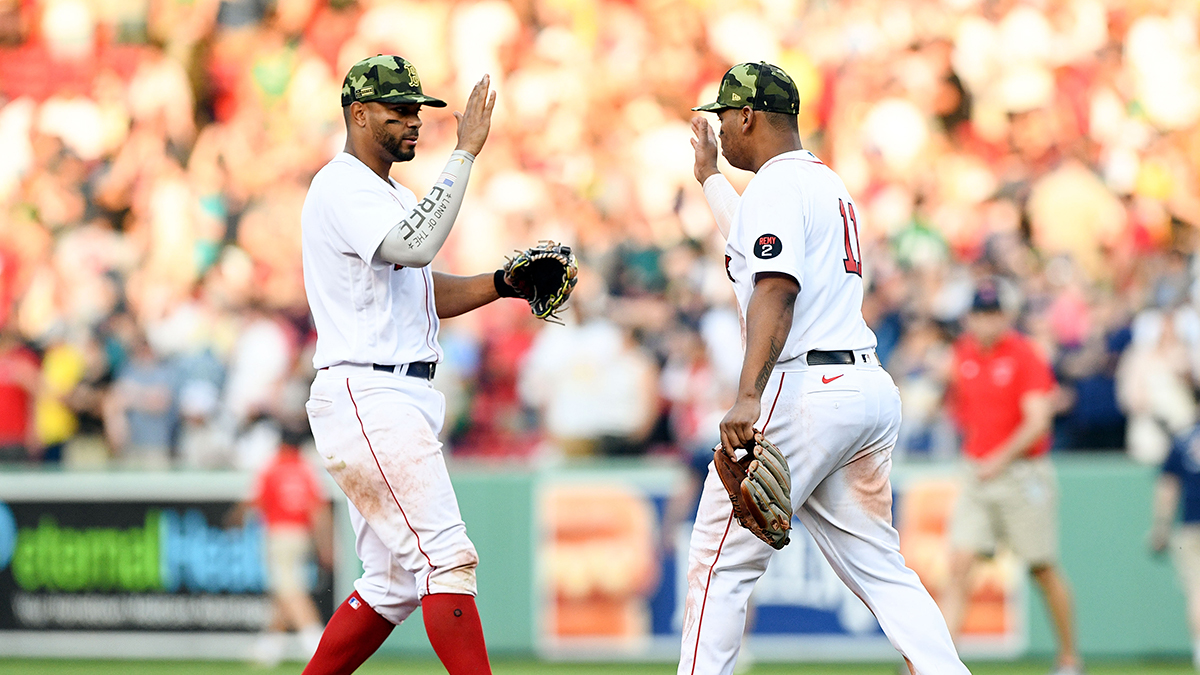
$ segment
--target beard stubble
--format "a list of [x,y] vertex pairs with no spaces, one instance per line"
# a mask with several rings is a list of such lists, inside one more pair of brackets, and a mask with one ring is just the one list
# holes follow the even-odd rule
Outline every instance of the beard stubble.
[[389,133],[385,125],[378,125],[373,127],[373,136],[375,141],[390,155],[393,162],[403,162],[412,160],[415,156],[415,148],[407,150],[403,149],[401,138]]

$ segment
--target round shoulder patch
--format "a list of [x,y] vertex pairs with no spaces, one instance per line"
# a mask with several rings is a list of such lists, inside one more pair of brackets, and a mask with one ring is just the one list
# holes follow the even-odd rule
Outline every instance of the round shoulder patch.
[[776,257],[782,252],[782,242],[776,235],[770,234],[763,234],[756,239],[753,248],[755,256],[761,259],[767,259]]

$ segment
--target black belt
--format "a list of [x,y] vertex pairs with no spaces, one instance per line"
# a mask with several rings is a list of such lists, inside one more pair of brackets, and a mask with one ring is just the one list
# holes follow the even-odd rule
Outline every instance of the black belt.
[[810,350],[806,355],[807,364],[811,366],[824,365],[853,365],[855,362],[855,353],[849,350],[827,351]]
[[372,364],[372,368],[376,371],[395,373],[402,370],[402,374],[409,376],[427,380],[432,380],[435,374],[436,364],[429,362],[413,362],[406,365],[396,365]]

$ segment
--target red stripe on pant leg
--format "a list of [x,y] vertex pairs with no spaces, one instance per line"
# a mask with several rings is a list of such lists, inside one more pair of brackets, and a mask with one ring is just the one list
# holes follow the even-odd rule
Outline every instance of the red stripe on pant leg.
[[[716,567],[716,561],[721,560],[721,549],[725,549],[725,540],[730,534],[730,528],[733,524],[733,510],[730,508],[730,518],[725,525],[725,534],[721,538],[721,543],[716,546],[716,555],[713,559],[713,566],[708,568],[708,580],[704,587],[704,597],[700,603],[700,619],[696,619],[696,650],[691,653],[691,674],[696,675],[696,657],[700,651],[700,630],[704,623],[704,605],[708,604],[708,587],[713,585],[713,572]],[[775,414],[775,406],[779,401],[779,395],[784,389],[784,379],[787,375],[785,371],[779,374],[779,389],[775,389],[775,400],[770,403],[770,410],[767,414],[767,422],[762,425],[763,434],[767,433],[767,426],[770,422],[770,418]]]
[[[419,535],[411,525],[390,484],[382,468],[366,433],[365,428],[351,390],[349,380],[347,378],[346,387],[354,408],[357,419],[360,425],[360,429],[380,473],[396,505],[410,530],[414,535],[419,552],[424,556],[432,571],[438,569],[432,563],[430,557],[424,551],[420,542]],[[430,592],[430,573],[427,577],[427,593]]]
[[706,582],[705,591],[700,608],[700,613],[697,621],[696,636],[696,644],[693,656],[693,664],[691,672],[694,675],[695,671],[704,612],[713,572],[717,563],[734,519],[734,515],[731,509],[725,532],[720,543]]
[[766,429],[769,424],[782,389],[782,385],[786,376],[786,372],[782,372],[779,385],[766,421],[763,426],[762,432],[766,434]]

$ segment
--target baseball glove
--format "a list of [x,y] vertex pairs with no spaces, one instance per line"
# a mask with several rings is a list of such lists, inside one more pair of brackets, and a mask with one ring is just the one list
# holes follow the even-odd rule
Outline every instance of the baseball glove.
[[512,287],[517,295],[529,303],[532,313],[541,320],[557,321],[557,313],[566,303],[577,281],[578,270],[575,257],[570,247],[550,241],[542,241],[537,246],[520,252],[503,267],[503,281]]
[[778,448],[759,434],[745,456],[739,460],[731,459],[719,443],[714,450],[714,465],[732,503],[734,515],[743,526],[775,549],[781,549],[790,542],[791,517],[790,474],[787,462]]

